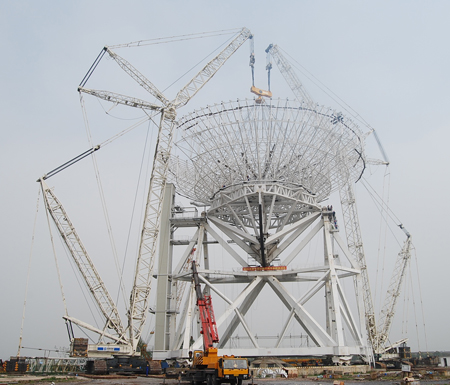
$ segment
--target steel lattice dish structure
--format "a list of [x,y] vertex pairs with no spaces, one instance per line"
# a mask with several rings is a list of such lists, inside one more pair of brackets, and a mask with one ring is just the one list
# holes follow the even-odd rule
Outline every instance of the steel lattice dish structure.
[[247,183],[277,183],[290,188],[297,188],[301,187],[314,196],[317,203],[329,197],[330,193],[346,183],[356,181],[362,175],[365,166],[363,133],[353,122],[328,108],[317,106],[312,108],[305,104],[287,100],[268,101],[261,103],[246,99],[245,100],[216,104],[193,112],[181,118],[178,123],[178,134],[182,137],[174,144],[178,155],[171,158],[170,177],[177,187],[178,192],[198,202],[208,205],[219,196],[221,191],[228,191]]

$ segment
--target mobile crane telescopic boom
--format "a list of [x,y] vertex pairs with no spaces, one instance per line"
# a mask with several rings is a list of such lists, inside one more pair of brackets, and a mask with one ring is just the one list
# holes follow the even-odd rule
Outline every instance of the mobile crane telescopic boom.
[[199,309],[199,315],[202,326],[201,334],[203,335],[203,351],[198,350],[193,352],[193,363],[191,369],[184,373],[183,376],[192,383],[198,384],[205,383],[208,385],[216,385],[220,383],[229,383],[233,385],[242,385],[242,380],[250,378],[247,359],[233,356],[219,356],[217,348],[212,344],[219,342],[218,332],[211,300],[211,296],[203,294],[200,283],[199,276],[197,269],[196,261],[192,261],[193,278],[197,299],[197,305]]

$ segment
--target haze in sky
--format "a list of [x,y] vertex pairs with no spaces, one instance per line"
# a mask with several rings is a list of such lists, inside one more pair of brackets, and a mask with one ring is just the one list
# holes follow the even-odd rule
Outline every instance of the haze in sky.
[[[445,235],[450,213],[445,199],[450,195],[450,183],[448,179],[450,124],[445,115],[450,104],[450,53],[448,48],[450,3],[444,1],[424,2],[396,1],[359,2],[355,1],[188,1],[84,1],[70,2],[0,1],[0,20],[2,63],[1,123],[2,131],[1,151],[0,228],[2,250],[0,261],[0,291],[2,300],[0,323],[0,358],[5,359],[17,354],[26,286],[28,290],[21,355],[44,355],[42,350],[57,350],[69,345],[62,317],[64,312],[46,219],[36,179],[90,147],[77,87],[103,46],[155,38],[246,27],[255,35],[256,79],[263,89],[266,83],[264,49],[271,43],[279,44],[296,62],[296,68],[310,72],[297,73],[314,99],[339,111],[351,108],[378,132],[390,162],[389,170],[369,168],[367,174],[383,180],[390,191],[388,204],[413,236],[415,248],[411,267],[416,278],[408,282],[408,287],[418,289],[408,308],[399,303],[397,316],[410,319],[408,325],[397,320],[393,330],[401,336],[407,327],[412,350],[450,350],[450,337],[446,329],[450,311],[445,300],[449,266]],[[129,227],[139,172],[144,145],[156,137],[154,127],[136,130],[104,148],[105,157],[98,157],[99,168],[105,180],[106,199],[117,209],[110,215],[118,234],[135,233],[129,247],[125,238],[117,242],[121,258],[127,248],[135,247],[139,226]],[[97,233],[102,213],[91,160],[88,158],[48,181],[63,201],[92,255],[100,256],[98,269],[103,273],[108,287],[118,287],[118,282],[109,271],[113,269],[105,231]],[[130,59],[149,79],[172,96],[191,78],[181,76],[225,42],[228,37],[220,37],[153,46],[146,51],[129,51]],[[246,43],[209,85],[180,115],[210,103],[254,97],[249,93],[251,78],[248,63],[249,47]],[[88,117],[93,144],[101,143],[144,114],[135,112],[127,115],[93,99],[86,99],[86,110],[96,112]],[[377,212],[368,208],[361,188],[360,216],[367,229],[363,234],[364,241],[376,248],[379,240]],[[109,71],[110,62],[105,60],[98,72],[105,74],[92,79],[93,86],[126,88],[125,80]],[[77,307],[84,299],[76,281],[63,286],[67,302]],[[274,69],[271,84],[275,97],[294,97]],[[369,263],[374,293],[382,284],[374,272],[382,270],[382,258]],[[323,83],[325,92],[315,87],[311,74]],[[126,269],[130,281],[134,261],[129,258]],[[330,89],[346,103],[331,98]],[[62,266],[63,273],[70,275],[69,267]],[[381,157],[374,146],[374,157]]]

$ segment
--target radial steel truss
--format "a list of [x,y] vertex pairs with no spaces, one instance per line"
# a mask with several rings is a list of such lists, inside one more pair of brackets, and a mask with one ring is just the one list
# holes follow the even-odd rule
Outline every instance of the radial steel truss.
[[[318,202],[323,200],[343,182],[355,181],[361,174],[364,168],[362,133],[353,122],[324,107],[311,108],[307,105],[292,101],[284,100],[257,104],[253,99],[235,102],[221,103],[192,113],[180,119],[178,127],[182,137],[176,144],[179,156],[173,157],[170,169],[178,191],[199,202],[210,205],[224,188],[229,189],[247,182],[274,181],[289,187],[302,187],[313,195]],[[343,168],[349,171],[345,174],[348,180],[342,181],[343,174],[338,171]]]

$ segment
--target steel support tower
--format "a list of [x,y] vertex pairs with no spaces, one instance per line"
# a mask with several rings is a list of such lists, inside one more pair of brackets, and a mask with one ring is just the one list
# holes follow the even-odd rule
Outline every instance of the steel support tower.
[[[360,264],[349,250],[345,234],[341,237],[338,218],[332,206],[321,204],[343,185],[353,183],[364,170],[362,134],[352,122],[336,118],[337,114],[324,108],[283,100],[260,103],[245,101],[216,105],[183,117],[178,124],[182,137],[175,145],[179,151],[172,156],[169,172],[178,192],[194,201],[201,209],[194,216],[172,206],[170,226],[160,230],[173,235],[168,252],[161,245],[160,261],[168,259],[173,268],[172,272],[165,271],[157,278],[163,288],[172,285],[170,301],[166,301],[167,291],[157,292],[157,303],[171,303],[165,308],[157,308],[157,315],[164,311],[166,324],[155,327],[155,334],[165,333],[165,343],[157,343],[161,337],[155,339],[154,358],[187,357],[189,351],[201,348],[202,340],[199,335],[190,267],[192,259],[197,262],[199,277],[215,299],[220,297],[224,304],[222,312],[216,307],[216,316],[220,334],[219,353],[247,356],[286,356],[319,355],[345,359],[352,355],[368,356],[368,348],[363,299],[363,283]],[[269,297],[285,306],[288,315],[270,314],[277,319],[278,330],[267,330],[264,334],[276,336],[269,345],[260,339],[251,318],[257,316],[262,303],[269,309],[274,305],[268,302]],[[293,322],[309,342],[295,346],[287,343]],[[183,227],[191,227],[194,233],[189,240],[178,242],[175,234]],[[306,252],[312,243],[321,245],[307,262]],[[237,334],[247,341],[247,346],[237,346],[234,338]],[[174,253],[175,245],[184,245],[183,253]],[[230,297],[230,285],[239,292],[234,298]],[[267,296],[267,287],[276,295]],[[183,287],[191,288],[183,294]]]

